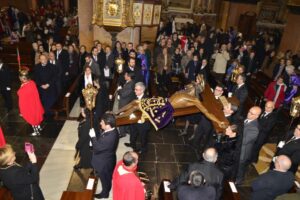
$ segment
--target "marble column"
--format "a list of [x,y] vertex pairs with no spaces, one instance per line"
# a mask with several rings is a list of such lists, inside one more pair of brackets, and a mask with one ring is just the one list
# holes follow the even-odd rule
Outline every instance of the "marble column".
[[80,45],[86,45],[88,51],[89,51],[93,44],[93,40],[94,40],[93,34],[94,30],[93,29],[93,25],[91,24],[92,20],[93,10],[93,0],[78,0],[78,9],[79,29],[79,37]]
[[68,12],[70,7],[70,0],[64,0],[64,8],[65,12]]
[[31,4],[31,8],[34,10],[36,10],[38,6],[37,0],[29,0],[29,4]]

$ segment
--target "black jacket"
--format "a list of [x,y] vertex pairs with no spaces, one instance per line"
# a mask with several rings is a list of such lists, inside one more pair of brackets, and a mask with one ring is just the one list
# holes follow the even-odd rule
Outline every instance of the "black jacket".
[[178,195],[178,200],[215,200],[216,196],[216,191],[214,187],[210,186],[205,186],[195,187],[188,185],[180,185],[178,188],[177,197]]
[[3,182],[6,187],[10,190],[13,196],[14,200],[27,200],[31,199],[31,193],[33,193],[34,200],[44,200],[44,198],[41,190],[38,184],[39,179],[39,175],[37,165],[35,164],[31,164],[31,163],[24,167],[18,165],[14,165],[6,168],[0,168],[0,178]]
[[175,189],[181,184],[187,184],[190,175],[192,171],[197,170],[199,170],[203,174],[206,181],[206,185],[213,186],[216,190],[217,196],[216,194],[216,199],[220,199],[221,196],[223,191],[223,174],[214,163],[208,162],[204,160],[205,161],[200,162],[196,162],[191,164],[188,166],[188,170],[181,173],[178,177],[173,180],[170,186],[171,189]]
[[240,103],[240,107],[242,107],[244,104],[248,96],[248,90],[246,84],[242,85],[239,89],[238,86],[235,86],[233,89],[233,96],[234,96],[238,99]]
[[253,194],[252,192],[251,200],[272,200],[276,198],[276,197],[280,195],[288,192],[292,187],[294,183],[294,175],[290,172],[281,172],[273,170],[271,170],[259,176],[252,184]]
[[111,171],[112,171],[116,163],[116,151],[118,146],[119,138],[119,134],[116,128],[112,130],[107,132],[102,133],[97,137],[95,137],[91,138],[93,151],[92,161],[92,165],[97,172],[101,172],[103,169],[107,170],[107,168],[112,168]]
[[55,55],[56,59],[60,62],[63,68],[63,74],[66,74],[64,73],[69,72],[69,63],[70,65],[69,55],[67,51],[63,49],[62,49],[58,57],[58,60],[57,57],[58,52],[56,50]]
[[134,99],[135,99],[135,95],[134,90],[135,84],[133,80],[130,81],[124,84],[123,88],[118,91],[118,95],[120,96],[119,104],[119,108],[121,108],[129,103]]
[[11,76],[10,71],[7,65],[3,63],[2,68],[0,70],[0,90],[7,90],[7,87],[11,88]]

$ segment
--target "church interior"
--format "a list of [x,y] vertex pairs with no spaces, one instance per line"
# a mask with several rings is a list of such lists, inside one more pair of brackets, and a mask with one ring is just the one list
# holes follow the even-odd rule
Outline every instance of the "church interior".
[[[300,35],[300,0],[75,0],[0,0],[0,129],[0,170],[0,199],[5,200],[19,199],[30,200],[25,196],[17,198],[19,190],[39,200],[121,199],[126,200],[177,200],[210,199],[235,200],[300,199]],[[128,153],[139,157],[134,162],[137,166],[135,177],[144,190],[143,198],[126,195],[117,198],[117,178],[113,178],[119,171],[115,163],[124,162]],[[19,179],[17,175],[6,173],[12,168],[25,166],[29,163],[37,168],[37,181],[17,187],[11,183]],[[107,131],[118,130],[116,149],[110,154],[114,160],[111,170],[98,167],[112,158],[104,157],[95,165],[95,160],[112,146],[104,143]],[[7,146],[15,152],[15,161],[7,163],[3,161]],[[203,180],[195,187],[191,177],[197,172]],[[103,119],[111,115],[115,121],[113,126]],[[43,193],[36,197],[32,185]],[[109,186],[107,196],[103,192],[107,181]],[[199,169],[191,170],[195,163],[201,163]],[[128,190],[136,190],[128,180]],[[28,152],[26,144],[35,149]]]

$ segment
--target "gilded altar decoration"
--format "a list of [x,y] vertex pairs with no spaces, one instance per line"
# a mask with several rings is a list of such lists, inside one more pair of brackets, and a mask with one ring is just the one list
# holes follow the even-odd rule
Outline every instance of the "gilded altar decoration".
[[161,9],[161,5],[154,5],[153,19],[153,23],[151,24],[155,25],[158,25],[160,22]]
[[300,96],[293,98],[291,104],[290,111],[290,115],[291,117],[296,118],[300,116]]
[[87,109],[91,111],[95,106],[96,98],[96,94],[97,96],[98,91],[92,84],[88,84],[86,88],[82,90],[82,92],[85,102]]
[[120,74],[123,72],[124,68],[124,66],[125,60],[120,57],[115,60],[116,67],[116,71]]
[[153,4],[144,4],[143,15],[143,25],[151,25],[152,23],[153,8]]
[[134,24],[137,25],[141,25],[142,23],[142,18],[143,4],[141,3],[134,3],[133,6],[133,12]]
[[157,130],[162,128],[168,124],[173,117],[173,114],[174,110],[172,106],[168,100],[166,98],[160,97],[154,98],[156,97],[151,97],[153,98],[145,98],[141,99],[139,103],[139,107],[142,112],[142,121],[144,121],[146,117],[149,120],[155,128]]
[[92,24],[98,25],[101,26],[107,26],[128,27],[134,26],[134,21],[132,12],[133,8],[133,0],[94,0],[94,10]]

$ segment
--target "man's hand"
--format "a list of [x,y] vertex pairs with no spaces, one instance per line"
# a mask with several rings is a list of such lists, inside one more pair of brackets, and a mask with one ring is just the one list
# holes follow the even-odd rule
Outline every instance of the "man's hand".
[[122,88],[122,86],[118,86],[117,90],[121,90]]
[[37,159],[35,153],[33,152],[27,152],[30,162],[34,164],[35,163],[37,163]]
[[163,69],[166,70],[169,68],[166,66],[164,66]]
[[91,138],[96,137],[96,132],[95,134],[94,128],[91,128],[89,132],[89,135]]
[[44,89],[48,89],[50,85],[49,84],[45,84],[40,86]]

